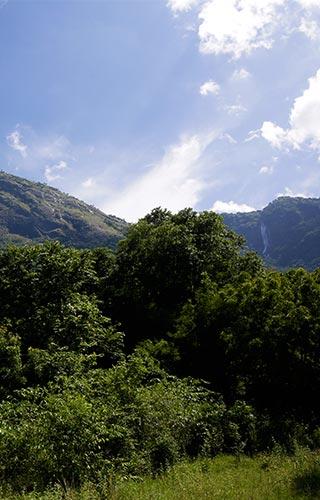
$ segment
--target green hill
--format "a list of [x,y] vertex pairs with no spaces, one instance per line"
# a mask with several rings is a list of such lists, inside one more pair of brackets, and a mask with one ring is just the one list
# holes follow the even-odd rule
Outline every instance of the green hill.
[[262,210],[249,213],[223,214],[224,221],[229,227],[246,238],[248,247],[263,256],[267,264],[282,269],[293,267],[304,267],[308,269],[314,269],[320,266],[320,199],[312,198],[303,198],[281,197],[275,200]]
[[44,184],[32,182],[0,171],[0,246],[10,243],[20,244],[29,243],[39,243],[45,240],[57,240],[66,245],[84,248],[100,246],[115,247],[118,241],[124,237],[128,224],[124,221],[114,216],[106,215],[98,209],[60,191]]
[[[45,184],[34,182],[0,171],[0,247],[9,244],[40,243],[46,240],[57,240],[68,246],[87,248],[102,246],[114,248],[119,240],[125,236],[128,226],[125,221],[114,216],[105,214],[96,208]],[[275,200],[262,210],[249,213],[223,214],[224,221],[232,229],[246,238],[247,246],[262,256],[268,265],[281,269],[301,266],[311,270],[320,266],[320,199],[282,197]]]

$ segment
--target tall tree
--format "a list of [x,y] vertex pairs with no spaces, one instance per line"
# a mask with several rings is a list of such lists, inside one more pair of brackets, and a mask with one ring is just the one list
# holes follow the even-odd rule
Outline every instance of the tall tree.
[[157,208],[130,228],[126,240],[120,242],[116,256],[116,265],[113,277],[114,290],[113,311],[116,316],[123,324],[131,345],[140,339],[161,336],[172,329],[175,320],[183,304],[194,295],[200,285],[205,274],[220,284],[230,281],[239,271],[243,259],[239,253],[244,240],[224,225],[221,217],[212,212],[197,213],[191,209],[185,209],[176,214]]

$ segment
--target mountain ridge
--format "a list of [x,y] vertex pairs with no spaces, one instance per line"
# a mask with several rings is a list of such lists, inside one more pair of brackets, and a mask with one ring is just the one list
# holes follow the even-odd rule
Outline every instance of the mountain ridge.
[[[10,243],[19,244],[41,243],[47,240],[57,240],[67,246],[82,248],[90,248],[102,246],[114,249],[119,241],[125,237],[129,224],[125,221],[113,215],[107,215],[97,208],[46,184],[31,181],[0,170],[0,247]],[[245,237],[247,247],[261,255],[268,266],[283,269],[294,267],[304,267],[310,270],[320,267],[320,198],[279,197],[260,210],[247,213],[221,214],[227,226]]]
[[10,243],[20,244],[27,243],[40,243],[46,240],[57,240],[68,246],[88,248],[98,246],[106,246],[114,249],[119,240],[123,238],[129,225],[123,220],[113,215],[107,215],[92,205],[86,203],[55,188],[39,182],[34,182],[5,172],[0,170],[0,246]]
[[263,209],[247,213],[227,214],[221,214],[227,226],[245,237],[248,248],[255,251],[263,257],[267,265],[282,269],[293,267],[304,267],[310,270],[320,267],[320,199],[316,198],[289,197],[284,196],[274,200]]

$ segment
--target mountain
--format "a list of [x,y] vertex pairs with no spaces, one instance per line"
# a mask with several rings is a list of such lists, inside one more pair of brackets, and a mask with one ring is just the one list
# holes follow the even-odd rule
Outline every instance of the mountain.
[[222,214],[225,222],[229,227],[246,238],[248,247],[260,254],[268,265],[282,269],[293,267],[304,267],[311,270],[320,267],[320,199],[312,198],[305,198],[279,197],[262,210],[248,213]]
[[[114,216],[105,214],[96,208],[45,184],[34,182],[0,171],[0,246],[9,243],[21,244],[26,243],[39,243],[49,239],[61,241],[64,245],[86,248],[101,246],[114,248],[119,240],[125,237],[128,225],[125,221]],[[280,197],[261,210],[248,213],[222,214],[225,222],[229,227],[246,238],[247,246],[261,255],[268,265],[281,269],[300,266],[310,269],[320,268],[320,199]]]
[[0,171],[0,245],[11,243],[19,244],[28,243],[39,243],[49,239],[58,240],[66,245],[84,248],[103,246],[114,248],[119,240],[123,238],[128,226],[126,222],[114,216],[106,215],[98,209],[47,185],[31,181]]

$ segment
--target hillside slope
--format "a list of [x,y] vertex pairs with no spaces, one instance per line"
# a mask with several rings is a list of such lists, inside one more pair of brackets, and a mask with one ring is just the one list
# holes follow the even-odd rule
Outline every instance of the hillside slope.
[[69,246],[84,248],[103,246],[114,248],[119,240],[124,237],[128,224],[124,221],[114,216],[106,215],[98,209],[45,184],[32,182],[0,171],[0,246],[10,243],[20,244],[27,243],[39,243],[49,239],[57,240]]
[[223,214],[224,221],[229,227],[246,238],[248,247],[261,255],[269,265],[282,269],[301,266],[311,270],[320,267],[320,199],[312,198],[303,198],[281,197],[275,200],[262,210],[249,213]]

